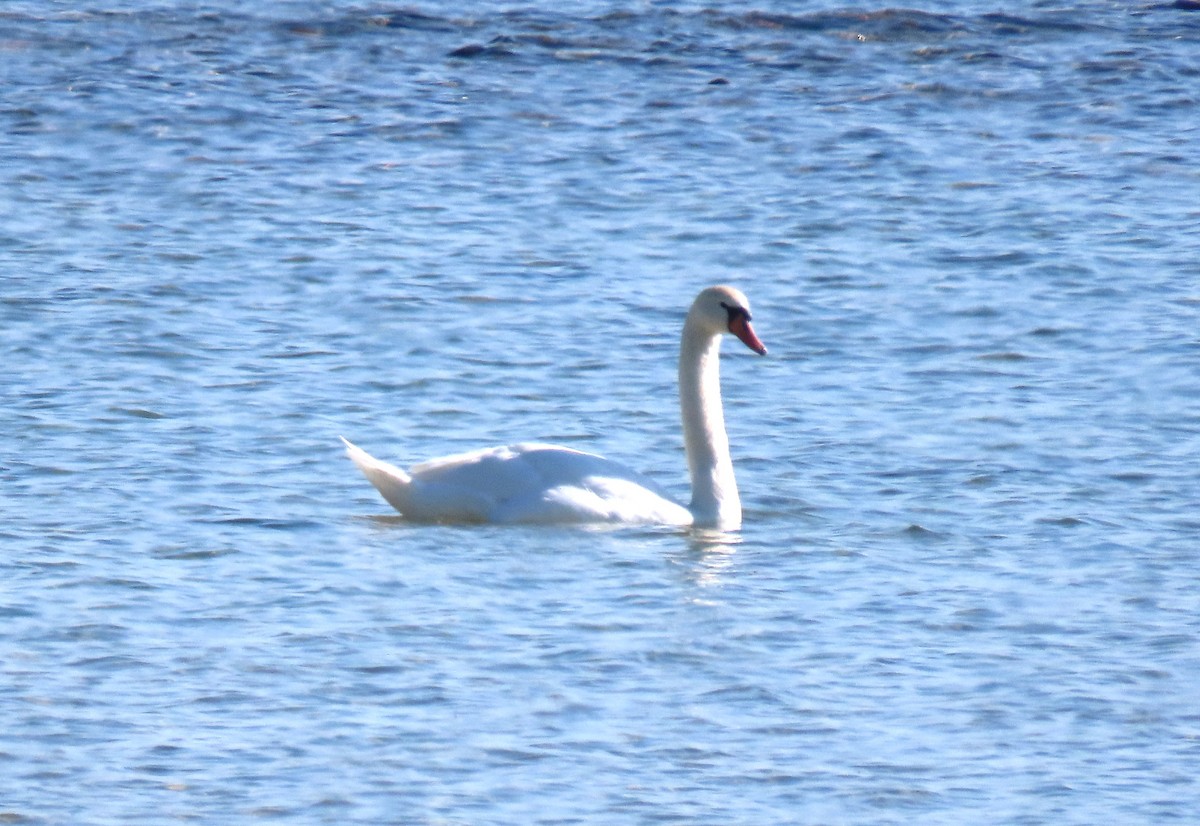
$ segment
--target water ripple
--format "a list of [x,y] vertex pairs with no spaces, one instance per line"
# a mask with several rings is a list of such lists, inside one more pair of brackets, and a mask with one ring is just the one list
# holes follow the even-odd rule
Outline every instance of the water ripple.
[[[220,1],[193,9],[115,2],[103,11],[11,3],[0,16],[4,80],[0,321],[3,514],[1,820],[41,823],[335,819],[338,823],[432,822],[814,822],[1016,820],[1186,820],[1196,809],[1195,695],[1197,482],[1196,225],[1194,17],[1186,3],[1007,10],[965,0],[925,11],[896,8],[769,10],[760,4],[462,8],[287,3],[244,9]],[[355,436],[402,463],[489,443],[548,437],[620,458],[684,496],[673,370],[680,314],[697,286],[733,280],[750,292],[770,359],[724,354],[726,411],[748,523],[736,538],[668,531],[417,527],[392,514],[342,457],[337,435]]]

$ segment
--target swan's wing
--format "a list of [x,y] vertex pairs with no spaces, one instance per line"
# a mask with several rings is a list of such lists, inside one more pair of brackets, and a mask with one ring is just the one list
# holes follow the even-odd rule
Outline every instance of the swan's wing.
[[594,522],[660,524],[690,524],[692,517],[689,511],[673,501],[650,479],[618,463],[600,456],[557,446],[533,444],[514,446],[520,453],[522,463],[535,472],[540,479],[539,486],[504,502],[496,517],[497,522]]
[[[411,519],[454,522],[492,522],[515,521],[504,516],[511,503],[538,499],[549,487],[561,481],[562,469],[554,467],[554,462],[531,459],[531,455],[557,451],[578,452],[547,445],[515,445],[488,448],[439,458],[417,464],[410,469],[411,482],[401,504],[388,500]],[[569,521],[561,515],[553,519],[548,513],[545,519],[532,521]]]
[[423,484],[449,485],[489,492],[495,499],[501,499],[545,484],[545,469],[538,463],[530,460],[529,454],[539,451],[569,450],[547,445],[515,445],[487,448],[440,458],[417,464],[410,469],[411,477]]
[[508,523],[602,523],[625,524],[691,525],[694,517],[687,509],[653,490],[630,480],[598,477],[591,477],[578,484],[563,484],[507,501],[496,511],[494,521]]
[[604,457],[554,445],[530,443],[485,449],[426,462],[411,469],[413,484],[409,514],[417,518],[465,518],[493,522],[614,522],[686,524],[691,521],[691,513],[668,498],[650,479]]

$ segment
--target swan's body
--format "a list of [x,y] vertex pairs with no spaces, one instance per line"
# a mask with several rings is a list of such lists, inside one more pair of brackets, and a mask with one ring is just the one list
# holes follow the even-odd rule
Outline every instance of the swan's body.
[[587,522],[643,523],[685,525],[693,522],[689,510],[667,498],[651,481],[611,460],[559,446],[533,443],[490,448],[438,459],[415,466],[408,472],[379,461],[347,442],[349,456],[392,506],[412,519],[457,522],[515,523]]
[[609,459],[564,447],[533,443],[491,448],[432,460],[404,470],[378,460],[343,439],[352,460],[389,503],[408,518],[421,521],[507,523],[585,523],[654,524],[735,529],[741,524],[741,510],[723,417],[719,375],[719,349],[722,333],[733,333],[758,354],[767,352],[750,326],[749,306],[745,296],[732,287],[709,287],[697,296],[684,323],[679,362],[679,392],[687,458],[692,482],[692,500],[687,508],[671,500],[651,480]]

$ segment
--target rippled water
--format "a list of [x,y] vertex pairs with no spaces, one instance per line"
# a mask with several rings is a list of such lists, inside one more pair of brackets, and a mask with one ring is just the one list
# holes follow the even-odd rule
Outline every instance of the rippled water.
[[[865,6],[664,3],[391,7],[348,3],[213,3],[9,3],[0,8],[0,268],[0,485],[0,819],[10,823],[248,822],[409,823],[1156,823],[1192,820],[1200,806],[1200,330],[1199,13],[1188,3],[1033,5],[1018,11],[974,2],[929,4],[921,11]],[[396,518],[341,454],[338,433],[401,464],[475,446],[537,437],[619,457],[686,495],[673,382],[681,313],[698,287],[728,280],[749,292],[768,359],[726,348],[725,396],[747,523],[739,536],[718,539],[658,531],[415,527]]]

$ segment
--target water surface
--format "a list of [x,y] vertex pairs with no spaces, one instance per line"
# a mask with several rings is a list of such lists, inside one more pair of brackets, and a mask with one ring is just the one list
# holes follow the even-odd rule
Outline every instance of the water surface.
[[[211,3],[6,4],[0,14],[0,203],[0,428],[0,541],[0,818],[13,823],[245,822],[396,823],[1158,823],[1190,820],[1200,805],[1199,340],[1198,14],[1182,4],[1034,4],[1017,12],[967,0],[921,7],[669,3],[458,6],[288,2],[261,9]],[[726,347],[725,400],[747,524],[736,538],[659,531],[413,526],[394,516],[340,453],[339,433],[400,464],[481,445],[538,438],[605,453],[687,496],[674,397],[675,348],[684,309],[702,285],[735,282],[750,295],[768,359]]]

